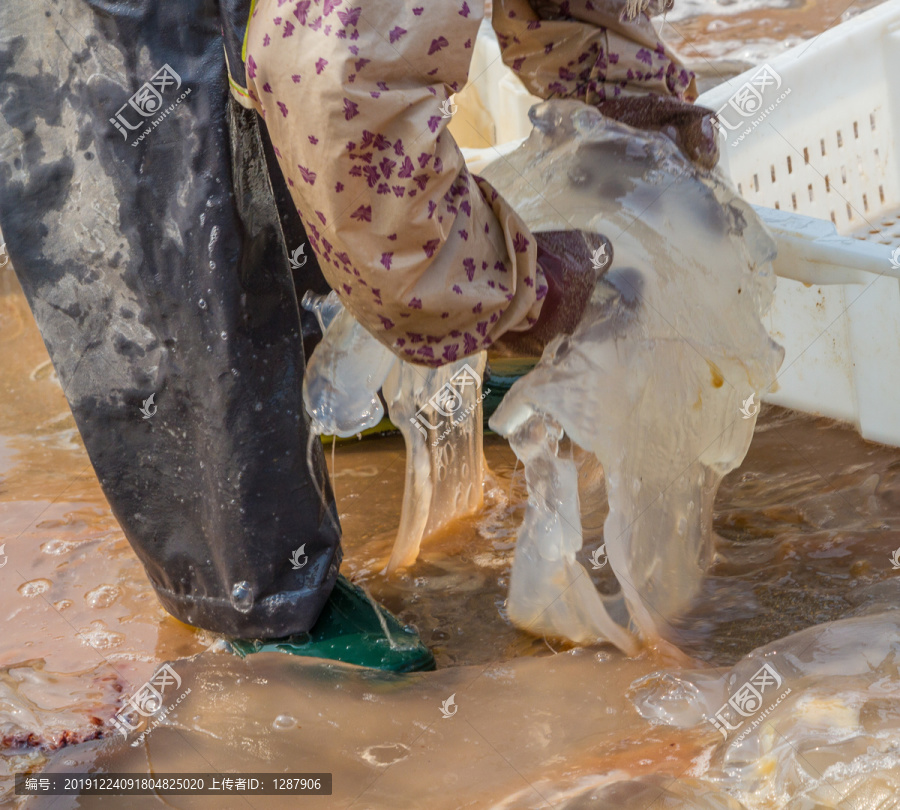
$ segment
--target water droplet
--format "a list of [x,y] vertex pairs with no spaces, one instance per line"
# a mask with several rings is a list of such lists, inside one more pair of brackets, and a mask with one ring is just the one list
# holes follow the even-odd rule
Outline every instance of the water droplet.
[[54,607],[59,611],[61,611],[71,607],[72,603],[70,600],[61,600],[55,603],[54,602]]
[[36,579],[27,582],[19,586],[17,590],[22,596],[29,597],[35,597],[49,590],[52,584],[51,580],[43,579]]
[[272,725],[275,730],[288,730],[297,726],[297,721],[295,718],[289,715],[280,715],[275,718]]
[[85,596],[85,601],[91,608],[102,608],[107,607],[117,600],[120,594],[119,589],[111,585],[102,585],[90,591]]
[[209,267],[211,270],[215,270],[216,269],[216,265],[214,261],[210,261],[209,263]]
[[244,581],[234,584],[231,595],[231,601],[236,610],[243,613],[249,612],[253,605],[254,601],[254,595],[248,582]]
[[205,310],[207,309],[207,305],[206,300],[202,298],[198,300],[198,305],[200,309]]
[[227,340],[228,336],[226,331],[222,331],[220,334],[220,338],[223,340]]

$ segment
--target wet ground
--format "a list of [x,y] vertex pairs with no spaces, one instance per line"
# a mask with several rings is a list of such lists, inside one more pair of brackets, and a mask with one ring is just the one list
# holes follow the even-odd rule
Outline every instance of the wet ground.
[[760,62],[803,41],[811,40],[824,31],[880,4],[880,0],[866,0],[848,3],[844,0],[682,0],[676,0],[675,7],[667,16],[662,31],[666,38],[686,59],[700,61],[720,59],[746,60],[751,63]]
[[[0,340],[7,349],[0,415],[3,455],[0,483],[0,515],[6,562],[0,570],[0,619],[4,627],[0,676],[0,728],[4,735],[2,774],[43,765],[46,754],[25,743],[41,741],[50,747],[95,736],[97,723],[110,716],[123,690],[128,695],[162,662],[202,655],[175,665],[191,696],[137,748],[103,741],[58,750],[51,766],[68,772],[101,765],[114,771],[185,770],[334,771],[335,800],[302,799],[311,806],[378,807],[418,806],[412,797],[430,795],[430,807],[483,807],[515,795],[511,807],[542,806],[603,775],[668,774],[670,779],[700,766],[716,734],[711,728],[681,730],[644,723],[626,697],[630,684],[662,666],[647,656],[631,661],[610,648],[570,649],[557,641],[530,637],[510,626],[503,613],[516,529],[524,508],[524,477],[505,441],[486,437],[486,455],[491,469],[484,512],[427,543],[416,566],[388,580],[382,576],[399,516],[404,456],[399,436],[341,443],[329,457],[345,536],[345,571],[419,631],[438,659],[438,673],[398,678],[268,654],[241,661],[215,648],[216,637],[186,627],[164,613],[104,502],[18,286],[8,269],[0,274]],[[900,450],[864,442],[849,428],[774,408],[764,409],[746,462],[725,480],[717,500],[715,527],[720,555],[697,606],[679,627],[679,644],[702,664],[727,667],[754,648],[811,625],[897,605],[900,581],[890,556],[900,545]],[[583,457],[584,563],[599,543],[606,510],[602,473]],[[440,704],[453,693],[460,708],[456,724],[441,723]],[[52,807],[99,807],[100,799],[61,797]],[[592,574],[603,591],[613,587],[608,567]],[[172,807],[205,806],[198,799],[167,798]],[[319,743],[324,733],[333,742],[324,754]],[[143,806],[158,800],[132,797]]]
[[[816,651],[816,669],[791,681],[804,704],[781,708],[779,733],[805,755],[802,768],[746,777],[712,725],[691,720],[682,727],[649,723],[635,708],[633,683],[666,665],[648,655],[629,660],[610,647],[576,649],[519,632],[505,619],[504,604],[516,533],[524,508],[524,478],[504,440],[485,437],[489,475],[483,512],[426,543],[417,565],[390,579],[382,577],[401,509],[404,451],[399,436],[340,444],[329,457],[345,538],[345,571],[420,633],[437,658],[438,672],[400,678],[266,653],[242,661],[219,649],[216,636],[182,625],[163,611],[105,502],[14,274],[8,265],[0,270],[0,804],[12,805],[10,773],[47,767],[58,771],[332,771],[335,795],[322,799],[218,799],[130,797],[135,807],[541,807],[788,807],[783,795],[822,789],[790,810],[836,807],[871,810],[896,806],[898,759],[883,747],[900,737],[900,647],[889,632],[898,620],[876,618],[900,604],[900,564],[891,561],[900,544],[900,450],[866,443],[850,428],[774,408],[763,408],[747,459],[719,489],[715,519],[719,555],[699,600],[679,626],[677,644],[718,680],[747,653],[803,629],[856,616],[851,627],[867,672],[853,673],[818,635],[800,645]],[[750,9],[715,20],[709,15],[673,22],[702,56],[732,55],[731,41],[759,43],[814,35],[860,7],[825,0],[778,9]],[[119,704],[164,661],[172,661],[189,695],[138,747],[94,737]],[[582,562],[600,545],[606,511],[602,472],[581,458],[585,543]],[[31,800],[26,807],[117,807],[126,800],[62,797],[54,802]],[[828,745],[808,733],[811,713],[829,730]],[[762,754],[794,762],[772,743],[757,739]],[[591,573],[601,590],[613,588],[609,567]],[[756,787],[740,791],[741,805],[723,791],[741,780]],[[453,694],[459,711],[445,719],[439,708]],[[860,740],[881,758],[868,760],[852,749]],[[631,779],[615,796],[602,786]],[[855,777],[832,767],[853,760]]]

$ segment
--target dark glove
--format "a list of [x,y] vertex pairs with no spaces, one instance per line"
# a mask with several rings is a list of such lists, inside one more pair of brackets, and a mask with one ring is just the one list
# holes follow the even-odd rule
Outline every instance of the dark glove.
[[613,249],[610,240],[603,235],[581,231],[547,231],[533,234],[537,245],[537,263],[544,273],[548,289],[538,320],[529,330],[507,332],[495,342],[491,352],[501,355],[524,357],[539,357],[550,340],[560,334],[572,334],[580,321],[598,280],[610,267],[613,259]]
[[709,109],[669,97],[648,95],[636,97],[623,97],[597,102],[595,106],[605,116],[636,128],[658,131],[670,138],[693,163],[704,169],[711,169],[718,163],[719,153],[714,122],[715,113]]

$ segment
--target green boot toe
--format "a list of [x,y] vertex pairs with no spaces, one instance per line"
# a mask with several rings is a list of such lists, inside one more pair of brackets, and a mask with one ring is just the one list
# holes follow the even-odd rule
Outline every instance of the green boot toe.
[[365,667],[395,672],[427,671],[435,669],[434,657],[415,632],[402,626],[396,617],[383,607],[372,602],[361,589],[339,574],[332,593],[314,627],[308,632],[280,639],[251,640],[237,639],[231,641],[232,650],[242,657],[252,653],[277,651],[295,655],[334,660]]

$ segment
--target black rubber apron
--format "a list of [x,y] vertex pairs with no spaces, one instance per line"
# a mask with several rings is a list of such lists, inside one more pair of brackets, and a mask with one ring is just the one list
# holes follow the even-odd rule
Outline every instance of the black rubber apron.
[[[312,441],[312,460],[331,516],[321,502],[307,467],[308,424],[302,404],[303,334],[297,300],[306,289],[328,290],[313,257],[293,270],[286,255],[306,240],[275,163],[255,114],[234,103],[229,96],[223,41],[245,12],[240,1],[220,4],[211,0],[54,0],[4,0],[0,5],[0,229],[107,499],[165,608],[181,621],[233,636],[279,637],[309,629],[334,585],[341,557],[337,518],[320,443]],[[301,544],[306,561],[299,569],[290,559]]]

